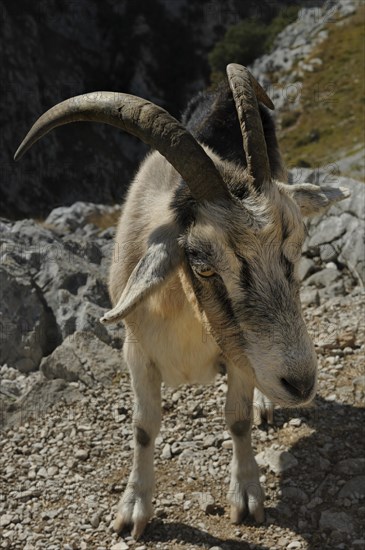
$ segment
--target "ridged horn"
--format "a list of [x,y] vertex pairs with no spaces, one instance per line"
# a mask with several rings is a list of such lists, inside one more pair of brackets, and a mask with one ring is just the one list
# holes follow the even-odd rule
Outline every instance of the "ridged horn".
[[257,191],[262,191],[271,182],[271,173],[262,123],[258,107],[257,99],[272,110],[274,106],[264,90],[245,67],[237,64],[229,64],[226,69],[229,83],[232,92],[236,107],[241,128],[244,149],[247,161],[247,168],[249,173],[253,179],[253,184]]
[[37,140],[54,128],[69,123],[79,121],[91,121],[106,123],[124,130],[133,135],[160,152],[180,174],[188,186],[193,197],[199,201],[206,200],[210,201],[230,197],[228,190],[213,162],[196,140],[182,125],[165,110],[148,101],[132,95],[101,91],[82,95],[71,98],[56,105],[41,116],[32,127],[22,142],[15,154],[14,159],[18,160]]

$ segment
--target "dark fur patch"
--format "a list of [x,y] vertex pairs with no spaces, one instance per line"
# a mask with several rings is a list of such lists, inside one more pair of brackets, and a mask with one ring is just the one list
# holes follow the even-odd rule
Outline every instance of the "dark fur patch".
[[171,208],[175,214],[175,218],[180,227],[182,231],[189,227],[189,226],[195,222],[196,218],[196,213],[197,203],[191,195],[190,191],[186,183],[181,179],[180,183],[175,192],[171,204]]
[[139,445],[143,447],[147,447],[150,443],[150,437],[147,432],[143,429],[139,427],[135,427],[135,434],[136,440]]
[[230,430],[233,435],[237,437],[242,437],[246,435],[250,432],[251,424],[251,420],[249,419],[245,419],[247,420],[239,420],[235,422],[230,426]]
[[285,275],[288,281],[290,282],[293,280],[294,274],[294,265],[282,252],[281,255],[280,259],[283,266]]
[[[243,148],[243,141],[234,101],[227,81],[223,81],[215,91],[201,93],[191,100],[182,118],[183,125],[201,142],[211,147],[218,155],[227,160],[232,161],[244,167],[248,166]],[[283,164],[276,136],[275,124],[269,112],[263,105],[259,104],[260,112],[271,170],[273,178],[280,179],[283,171]]]
[[240,282],[242,286],[242,287],[247,289],[251,287],[252,285],[252,272],[250,266],[248,262],[245,258],[241,257],[239,257],[240,263],[241,261]]

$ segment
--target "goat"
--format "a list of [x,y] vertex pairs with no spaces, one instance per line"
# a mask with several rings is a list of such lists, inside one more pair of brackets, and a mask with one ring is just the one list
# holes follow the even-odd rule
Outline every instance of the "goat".
[[[151,516],[154,485],[154,442],[160,428],[161,412],[161,382],[171,385],[211,382],[224,363],[228,383],[225,416],[234,443],[229,493],[232,523],[238,523],[249,513],[260,523],[264,520],[264,495],[251,445],[252,405],[255,387],[270,400],[282,406],[298,406],[312,400],[315,394],[317,363],[313,344],[307,332],[301,312],[297,266],[305,234],[303,216],[317,214],[330,205],[348,196],[347,189],[321,188],[306,183],[289,186],[273,177],[283,172],[275,135],[265,136],[263,126],[271,128],[266,111],[258,101],[273,109],[270,99],[246,68],[232,63],[227,68],[231,107],[243,142],[243,155],[236,153],[227,159],[208,145],[199,143],[186,128],[163,109],[141,98],[120,93],[97,92],[68,99],[43,114],[29,131],[15,155],[16,160],[39,138],[56,126],[79,120],[98,121],[113,125],[135,135],[155,149],[143,162],[128,191],[116,234],[114,260],[110,267],[109,290],[113,308],[104,315],[101,322],[110,323],[124,319],[126,330],[124,356],[129,367],[135,399],[133,422],[135,444],[133,466],[125,492],[120,502],[114,528],[119,532],[129,524],[136,539],[142,534]],[[192,114],[200,100],[191,107],[186,119],[195,133],[204,132],[205,123],[199,124]],[[213,132],[207,140],[217,141],[220,121],[213,117]],[[219,112],[224,112],[225,94],[216,101]]]

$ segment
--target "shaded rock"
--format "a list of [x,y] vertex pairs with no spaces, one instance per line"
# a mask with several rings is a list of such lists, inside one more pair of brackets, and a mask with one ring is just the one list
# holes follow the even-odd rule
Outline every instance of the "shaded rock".
[[357,476],[345,483],[338,494],[339,497],[344,498],[357,498],[357,499],[365,497],[365,475]]
[[344,533],[349,533],[353,532],[353,524],[349,515],[344,512],[335,512],[328,510],[326,510],[321,513],[319,524],[320,528],[324,530],[329,530],[340,531]]
[[284,499],[294,502],[298,503],[299,502],[304,503],[308,502],[308,497],[306,493],[302,490],[300,488],[294,487],[283,487],[282,490],[282,495]]
[[66,338],[62,344],[49,356],[44,359],[41,364],[41,370],[45,377],[49,379],[56,378],[61,378],[67,381],[81,381],[88,386],[93,386],[97,381],[106,386],[112,383],[116,374],[122,370],[125,366],[121,352],[114,349],[104,343],[91,333],[77,331],[72,335]]
[[365,458],[349,458],[341,461],[336,464],[335,469],[336,473],[350,475],[360,475],[364,473],[365,469]]
[[[100,14],[100,5],[95,1],[78,0],[61,5],[54,1],[31,4],[21,1],[16,12],[10,3],[2,3],[0,13],[3,42],[3,61],[0,67],[0,80],[2,84],[2,107],[0,118],[4,145],[1,149],[1,208],[4,215],[47,215],[52,208],[82,200],[112,204],[119,201],[147,148],[144,144],[120,131],[97,124],[74,124],[72,128],[58,129],[38,145],[15,166],[13,159],[14,150],[38,116],[64,99],[95,90],[119,90],[157,102],[175,115],[180,112],[195,90],[203,89],[209,70],[206,52],[210,50],[222,32],[242,10],[232,5],[227,9],[218,5],[195,4],[192,8],[187,0],[177,2],[152,0],[151,8],[143,3],[131,7],[125,2],[119,5],[108,0]],[[180,59],[173,79],[166,79],[170,65],[175,63],[177,55]],[[254,6],[243,10],[245,18],[256,10]],[[272,13],[268,6],[264,12]]]
[[47,308],[39,290],[31,278],[9,253],[2,257],[2,264],[0,270],[0,300],[1,304],[0,323],[0,363],[14,367],[22,372],[29,372],[37,369],[43,355],[50,352],[59,340],[57,328],[51,312]]

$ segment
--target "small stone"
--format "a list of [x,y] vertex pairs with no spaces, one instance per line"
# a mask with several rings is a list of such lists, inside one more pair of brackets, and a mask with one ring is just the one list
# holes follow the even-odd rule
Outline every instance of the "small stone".
[[302,419],[300,418],[294,418],[289,421],[289,425],[293,426],[298,427],[302,424]]
[[125,542],[121,541],[111,547],[111,550],[129,550],[129,547]]
[[298,465],[298,461],[292,454],[287,451],[283,451],[277,450],[271,447],[261,452],[256,456],[256,460],[259,466],[266,466],[275,473],[280,473],[289,470],[289,469]]
[[287,550],[291,550],[300,549],[302,545],[301,544],[299,541],[295,540],[294,540],[287,546]]
[[348,331],[342,333],[338,335],[337,340],[338,346],[342,349],[343,349],[347,347],[354,348],[356,343],[356,334],[352,331]]
[[90,524],[96,529],[99,525],[102,513],[101,511],[97,511],[91,518],[90,520]]
[[183,504],[183,510],[186,511],[190,510],[192,503],[190,500],[186,500]]
[[336,401],[336,394],[331,394],[327,396],[326,399],[328,402],[332,402]]
[[352,384],[353,382],[353,386],[354,386],[359,390],[365,390],[365,377],[364,375],[353,379]]
[[172,458],[171,447],[169,443],[166,443],[162,451],[161,456],[163,459],[168,460]]
[[222,448],[227,449],[231,449],[233,448],[233,444],[232,440],[224,440],[222,444]]
[[199,506],[202,511],[207,514],[210,514],[214,512],[215,506],[215,502],[214,497],[210,494],[212,493],[204,492],[197,492],[199,493],[194,493],[194,495],[198,500]]
[[89,450],[85,449],[76,449],[75,453],[75,457],[80,460],[84,461],[88,459],[89,455]]
[[204,438],[203,443],[203,447],[206,448],[216,445],[215,444],[216,439],[214,435],[208,435]]
[[38,477],[40,477],[47,478],[48,476],[47,471],[45,467],[41,467],[38,471],[37,473]]
[[309,306],[318,306],[320,302],[319,294],[317,290],[313,290],[309,288],[303,288],[305,289],[301,290],[300,295],[302,305]]
[[314,261],[310,259],[303,256],[300,260],[298,268],[298,275],[300,280],[302,281],[305,279],[315,271],[315,266]]
[[13,519],[13,517],[9,514],[4,514],[6,515],[2,515],[0,519],[0,527],[5,527],[12,523]]

